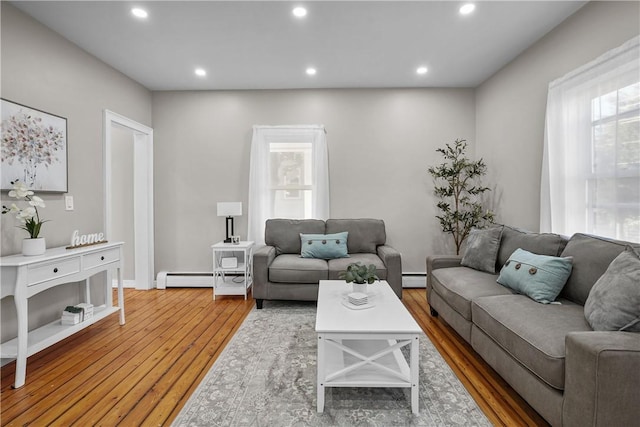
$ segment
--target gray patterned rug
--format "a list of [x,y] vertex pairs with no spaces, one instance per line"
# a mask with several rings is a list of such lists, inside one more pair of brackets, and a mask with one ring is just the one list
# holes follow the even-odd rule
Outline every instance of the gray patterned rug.
[[420,341],[420,388],[419,415],[412,415],[410,407],[410,394],[408,389],[388,388],[326,388],[324,414],[316,413],[316,357],[315,304],[265,301],[263,310],[253,309],[173,423],[174,426],[408,426],[490,426],[490,423],[425,334]]

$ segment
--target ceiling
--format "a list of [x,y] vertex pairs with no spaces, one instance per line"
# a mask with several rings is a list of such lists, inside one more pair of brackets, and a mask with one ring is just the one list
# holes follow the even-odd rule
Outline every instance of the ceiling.
[[[424,87],[473,87],[477,86],[585,4],[585,1],[477,1],[475,12],[462,16],[458,11],[463,2],[453,1],[142,1],[13,1],[14,5],[93,55],[151,90],[214,90],[237,89]],[[130,13],[133,6],[147,9],[148,17],[142,21]],[[297,18],[291,13],[294,6],[304,6],[309,13],[303,18]],[[205,69],[208,75],[200,78],[193,73],[196,66]],[[421,76],[415,72],[419,66],[428,66],[428,72]],[[317,68],[317,75],[309,76],[304,72],[310,66]]]

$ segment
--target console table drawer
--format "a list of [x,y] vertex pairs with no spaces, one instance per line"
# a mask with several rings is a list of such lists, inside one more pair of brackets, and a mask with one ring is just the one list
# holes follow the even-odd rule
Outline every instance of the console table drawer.
[[83,263],[84,269],[88,269],[107,264],[116,261],[120,259],[120,252],[118,248],[113,248],[102,251],[88,254],[83,256]]
[[37,284],[45,281],[50,280],[79,272],[80,270],[80,256],[68,259],[62,260],[45,264],[36,264],[27,268],[27,285],[29,286]]

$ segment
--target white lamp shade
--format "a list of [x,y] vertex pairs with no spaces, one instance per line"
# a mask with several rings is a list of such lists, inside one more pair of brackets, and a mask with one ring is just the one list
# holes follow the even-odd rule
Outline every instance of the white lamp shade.
[[226,217],[233,216],[242,216],[242,202],[217,202],[217,216],[222,216]]

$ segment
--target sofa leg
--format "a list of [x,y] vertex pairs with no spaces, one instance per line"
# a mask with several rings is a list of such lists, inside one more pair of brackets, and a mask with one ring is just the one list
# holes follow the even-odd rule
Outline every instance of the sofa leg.
[[257,309],[262,309],[263,305],[263,299],[256,299],[256,305]]
[[432,317],[438,317],[438,312],[434,309],[431,307],[430,308],[430,313]]

